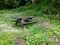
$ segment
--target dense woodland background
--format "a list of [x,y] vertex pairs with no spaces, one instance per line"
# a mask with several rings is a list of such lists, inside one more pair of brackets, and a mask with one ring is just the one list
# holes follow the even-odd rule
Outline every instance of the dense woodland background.
[[[26,6],[22,8],[23,11],[24,10],[28,10],[26,9],[31,10],[32,10],[32,9],[36,11],[40,11],[41,13],[42,15],[42,13],[47,14],[54,15],[54,13],[56,18],[56,15],[58,19],[58,17],[60,17],[59,15],[58,15],[55,14],[60,14],[60,0],[0,0],[0,10],[5,9],[9,9],[7,10],[13,9],[20,8],[20,9],[17,10],[20,10],[21,8],[23,6]],[[59,18],[59,19],[60,19],[60,18]]]

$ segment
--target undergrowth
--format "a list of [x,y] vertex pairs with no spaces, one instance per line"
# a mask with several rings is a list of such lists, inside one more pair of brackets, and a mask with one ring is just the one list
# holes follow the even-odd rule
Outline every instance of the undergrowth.
[[[11,25],[11,27],[12,27],[16,28],[19,32],[20,33],[12,32],[13,33],[9,32],[1,32],[1,30],[3,30],[4,26],[2,29],[1,25],[0,26],[0,45],[19,45],[22,39],[24,40],[23,43],[24,41],[24,45],[47,45],[47,43],[50,45],[60,45],[60,20],[59,22],[60,16],[58,15],[60,15],[59,11],[58,12],[56,15],[54,11],[57,10],[60,10],[55,8],[54,9],[53,11],[53,8],[50,8],[54,6],[50,5],[52,3],[47,4],[49,3],[44,2],[43,4],[38,3],[36,4],[32,4],[28,5],[28,4],[25,6],[20,7],[15,9],[9,10],[0,10],[0,24],[2,24],[8,24],[7,28],[8,27]],[[27,25],[27,28],[23,28],[23,29],[16,27],[12,26],[14,25],[14,22],[12,22],[13,18],[15,18],[19,16],[25,16],[26,15],[31,15],[35,17],[36,23],[37,24],[31,25]],[[18,40],[18,42],[15,41]],[[51,13],[54,12],[53,14]],[[10,31],[10,28],[9,29]]]

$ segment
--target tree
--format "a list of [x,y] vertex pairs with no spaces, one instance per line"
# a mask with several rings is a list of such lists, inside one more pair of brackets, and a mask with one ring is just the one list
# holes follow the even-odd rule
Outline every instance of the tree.
[[23,6],[27,3],[26,2],[25,0],[3,0],[2,3],[3,1],[2,5],[3,4],[8,8],[14,8],[19,6]]

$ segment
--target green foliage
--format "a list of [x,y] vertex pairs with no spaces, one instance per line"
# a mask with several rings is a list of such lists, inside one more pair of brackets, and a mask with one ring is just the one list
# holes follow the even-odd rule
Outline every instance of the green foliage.
[[[9,27],[9,28],[3,28],[5,27],[2,25],[3,26],[0,25],[0,41],[0,45],[17,45],[19,44],[15,41],[18,39],[19,40],[20,39],[24,39],[25,41],[24,45],[46,45],[46,43],[47,41],[49,45],[60,45],[60,44],[58,41],[57,43],[52,41],[53,39],[54,38],[50,38],[54,35],[56,36],[56,40],[60,39],[60,21],[57,21],[60,20],[60,8],[59,4],[60,6],[59,2],[60,2],[59,0],[39,0],[39,3],[33,4],[31,4],[29,3],[24,6],[16,8],[17,9],[7,10],[0,10],[0,23],[1,25],[1,23],[4,24],[4,23],[8,24],[7,27]],[[15,24],[12,22],[13,17],[21,16],[22,15],[32,15],[36,17],[35,21],[36,20],[37,21],[36,24],[32,25],[27,25],[27,26],[26,30],[24,27],[24,29],[20,29],[20,26],[19,28],[12,26],[13,25]],[[15,0],[14,1],[12,0],[7,0],[3,3],[6,5],[13,6],[14,7],[19,5],[20,4],[16,4],[18,1],[16,3],[14,2]],[[46,29],[43,25],[42,27],[42,23],[45,21],[49,22],[50,25],[52,25],[48,28]],[[1,32],[3,29],[6,30],[4,29],[8,30],[9,29],[9,30],[13,31],[12,30],[18,30],[19,32],[20,33],[15,32],[9,33],[11,32],[4,32],[6,33],[2,32]],[[12,28],[15,28],[13,29],[11,30],[12,29],[8,26],[10,26],[10,24]],[[40,20],[41,17],[39,16],[45,17],[41,19]],[[53,20],[48,20],[51,18]],[[55,4],[57,4],[56,6],[55,8]],[[11,4],[10,1],[12,2]],[[56,13],[57,11],[57,15]],[[38,19],[39,17],[39,21]],[[57,18],[58,20],[56,20]],[[9,5],[8,3],[9,2]]]
[[14,37],[13,33],[1,33],[0,31],[0,45],[16,45],[15,41],[16,37]]
[[[37,7],[34,9],[35,6],[37,6],[36,4],[33,8],[33,9],[29,10],[29,8],[27,9],[27,7],[23,7],[23,8],[21,7],[22,9],[21,10],[19,10],[19,12],[18,12],[18,9],[20,9],[19,7],[18,9],[13,9],[13,10],[2,10],[0,12],[1,15],[0,15],[0,22],[1,22],[0,24],[1,24],[1,23],[3,24],[7,22],[8,24],[7,27],[9,27],[9,28],[4,28],[3,26],[1,27],[1,25],[0,25],[0,45],[18,45],[19,43],[16,42],[17,39],[19,40],[19,39],[24,39],[25,40],[24,45],[35,45],[36,44],[36,45],[46,45],[46,42],[48,41],[48,43],[49,45],[57,45],[60,44],[60,43],[57,43],[52,41],[53,39],[51,39],[52,34],[53,35],[56,34],[56,39],[59,39],[60,38],[60,25],[59,24],[60,24],[60,21],[57,20],[50,20],[49,19],[45,17],[46,18],[40,19],[38,20],[38,18],[40,18],[40,15],[41,15],[40,11],[36,11],[38,9]],[[15,29],[12,28],[12,30],[11,30],[11,28],[8,26],[11,25],[11,27],[13,27],[11,23],[13,22],[10,23],[11,20],[10,19],[12,19],[15,16],[16,17],[16,16],[25,15],[27,14],[27,11],[28,13],[34,15],[36,18],[37,21],[39,21],[36,24],[33,25],[27,26],[28,27],[28,29],[26,29],[24,28],[24,29],[22,29],[19,27],[19,29],[17,27],[14,27]],[[48,21],[51,24],[51,27],[47,29],[44,26],[42,26],[43,21]],[[12,31],[12,30],[16,30],[17,29],[19,31],[19,33],[16,32],[13,32],[11,33],[11,32],[5,32],[5,33],[4,32],[1,32],[4,29],[4,30],[6,29],[6,30],[9,30]],[[22,11],[22,9],[24,10]],[[3,21],[4,23],[2,23]],[[49,15],[50,18],[50,15]],[[37,14],[39,14],[37,15]],[[57,16],[58,17],[58,15]],[[31,8],[31,7],[30,7]],[[20,11],[21,11],[21,12]],[[36,16],[35,15],[36,15]],[[13,23],[14,24],[14,23]]]
[[1,7],[3,5],[5,9],[8,8],[8,9],[15,8],[20,6],[24,6],[26,4],[26,0],[4,0],[0,2],[2,5],[0,5]]
[[3,0],[3,3],[8,6],[17,7],[21,1],[19,0]]

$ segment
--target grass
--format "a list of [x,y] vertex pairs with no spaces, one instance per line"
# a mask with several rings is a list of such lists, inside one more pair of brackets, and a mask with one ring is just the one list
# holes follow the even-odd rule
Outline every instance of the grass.
[[[24,39],[25,42],[24,42],[24,45],[47,45],[47,42],[49,45],[60,45],[60,43],[58,41],[60,39],[60,25],[59,24],[60,24],[60,21],[59,20],[54,20],[54,19],[51,20],[48,18],[44,16],[46,14],[42,13],[43,10],[46,10],[44,9],[42,10],[40,9],[39,11],[38,8],[36,6],[38,5],[35,6],[36,8],[34,8],[34,6],[32,8],[30,4],[30,7],[29,6],[28,7],[20,7],[20,8],[12,9],[12,10],[0,10],[0,45],[19,45],[19,43],[20,43],[21,39]],[[24,28],[22,29],[19,27],[14,26],[14,22],[12,22],[12,21],[14,17],[17,17],[17,16],[32,15],[35,17],[35,20],[36,20],[36,24],[33,25],[27,25],[27,28]],[[45,21],[49,27],[46,28]],[[16,40],[20,40],[19,42],[16,42]],[[16,29],[18,32],[15,32]],[[9,31],[6,31],[6,30],[9,30]],[[57,41],[55,42],[55,40]],[[5,25],[7,25],[5,26]],[[2,30],[4,30],[2,31]],[[10,30],[12,30],[10,31]],[[42,6],[43,7],[43,6]],[[41,10],[41,11],[40,10]],[[1,26],[2,25],[2,26]],[[13,30],[14,30],[14,31]],[[5,31],[5,32],[4,32]],[[12,32],[11,32],[12,31]]]

